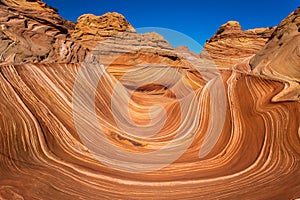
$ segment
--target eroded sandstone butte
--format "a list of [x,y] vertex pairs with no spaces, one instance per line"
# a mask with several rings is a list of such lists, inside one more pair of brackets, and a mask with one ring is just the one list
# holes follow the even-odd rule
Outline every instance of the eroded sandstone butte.
[[231,67],[239,63],[244,59],[254,55],[263,47],[271,36],[275,28],[274,27],[264,28],[259,28],[247,30],[243,31],[241,25],[236,21],[229,21],[221,26],[213,36],[213,37],[206,42],[204,46],[204,51],[201,56],[205,58],[205,57],[209,56],[218,66],[225,67]]
[[96,16],[92,14],[86,14],[79,17],[73,34],[73,37],[79,40],[99,40],[116,35],[121,32],[135,32],[135,30],[131,25],[124,17],[124,16],[118,13],[114,12],[115,13],[107,13],[101,16]]
[[[292,69],[298,69],[296,53],[292,62],[281,57],[281,65],[287,68],[278,70],[276,65],[263,65],[264,58],[269,58],[268,63],[272,63],[272,56],[279,50],[270,46],[283,29],[283,47],[293,49],[292,41],[300,34],[294,31],[293,16],[298,15],[296,11],[281,23],[271,37],[267,45],[251,62],[247,60],[237,64],[232,62],[232,56],[228,53],[228,59],[217,56],[222,54],[222,45],[215,45],[221,49],[210,56],[226,68],[213,67],[213,62],[192,53],[183,48],[175,49],[161,36],[155,33],[137,34],[123,16],[115,13],[108,13],[101,17],[86,15],[80,17],[76,25],[60,18],[55,11],[39,1],[16,1],[2,0],[0,5],[1,21],[5,28],[2,32],[1,47],[5,47],[0,67],[0,199],[296,199],[300,197],[300,104],[295,98],[275,103],[271,100],[285,89],[286,77],[295,80],[298,74]],[[253,36],[251,42],[242,40],[241,55],[235,61],[256,53],[267,39]],[[168,162],[174,153],[180,152],[184,146],[187,150],[172,162]],[[238,40],[227,40],[233,51],[237,51]],[[162,164],[167,164],[162,169],[146,172],[141,171]],[[150,154],[166,147],[156,158]],[[156,131],[151,137],[144,137],[150,131]],[[270,66],[272,77],[264,71]],[[131,120],[142,127],[129,125]],[[232,30],[232,38],[238,35]],[[269,30],[263,30],[269,38]],[[242,32],[237,25],[235,31]],[[120,149],[130,153],[124,155]],[[117,167],[123,165],[122,170]]]

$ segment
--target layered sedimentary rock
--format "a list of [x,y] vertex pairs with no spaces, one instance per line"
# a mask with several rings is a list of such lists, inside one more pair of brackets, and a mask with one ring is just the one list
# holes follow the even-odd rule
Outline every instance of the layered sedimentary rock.
[[88,14],[80,16],[76,25],[76,28],[72,35],[77,41],[79,43],[90,51],[100,59],[101,63],[106,66],[111,73],[117,77],[121,76],[129,70],[133,69],[135,67],[149,64],[153,67],[158,66],[169,66],[186,67],[187,63],[183,61],[171,45],[160,35],[154,32],[142,34],[137,34],[132,26],[121,14],[115,13],[108,13],[101,16],[96,16]]
[[86,50],[75,42],[75,40],[70,37],[69,30],[74,29],[74,24],[61,18],[53,8],[49,7],[44,3],[39,1],[32,1],[20,0],[16,1],[6,0],[2,0],[0,6],[0,21],[1,25],[0,30],[0,58],[1,62],[19,64],[23,63],[42,62],[52,62],[69,63],[78,62],[84,60]]
[[272,78],[279,79],[286,82],[286,86],[285,90],[280,93],[273,99],[274,101],[295,100],[300,100],[300,45],[300,6],[298,9],[292,13],[285,19],[280,23],[272,35],[270,39],[266,45],[256,56],[251,59],[250,64],[252,68],[254,73],[266,76]]
[[[260,74],[236,69],[221,69],[191,53],[184,48],[175,49],[157,33],[137,34],[126,29],[113,31],[104,39],[99,37],[100,27],[95,35],[70,38],[69,34],[63,34],[66,41],[76,41],[75,45],[88,53],[80,63],[76,51],[69,49],[69,54],[75,57],[63,64],[55,57],[24,63],[17,65],[13,62],[2,61],[0,68],[0,199],[295,199],[300,197],[300,107],[298,101],[284,101],[274,104],[271,99],[285,88],[283,81]],[[107,20],[103,27],[117,27],[114,20]],[[48,9],[41,2],[21,2],[25,4],[43,5],[42,9]],[[74,25],[63,25],[71,34]],[[85,27],[77,23],[77,32],[81,32],[80,27]],[[102,17],[95,17],[101,20],[93,23],[102,24]],[[239,64],[243,66],[250,67],[249,62]],[[11,6],[22,1],[11,1]],[[27,30],[33,34],[36,30]],[[21,34],[18,38],[27,38]],[[2,4],[0,9],[7,8]],[[38,27],[44,27],[42,22]]]
[[267,28],[259,28],[247,30],[243,31],[238,21],[229,21],[221,26],[212,38],[205,43],[203,52],[201,56],[204,58],[209,57],[215,61],[216,65],[223,67],[231,67],[240,62],[244,59],[254,55],[264,46],[270,37],[274,29],[273,27]]

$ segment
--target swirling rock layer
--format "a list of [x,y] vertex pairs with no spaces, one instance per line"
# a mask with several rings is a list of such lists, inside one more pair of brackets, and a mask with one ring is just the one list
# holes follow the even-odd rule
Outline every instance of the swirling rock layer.
[[[222,71],[225,85],[228,91],[228,105],[225,123],[218,141],[211,152],[203,160],[197,157],[203,141],[207,124],[212,117],[206,109],[210,105],[207,96],[200,100],[200,108],[190,107],[198,110],[200,128],[194,132],[194,141],[181,158],[164,169],[146,174],[137,174],[118,171],[101,163],[91,155],[78,137],[72,118],[72,89],[80,65],[62,65],[54,64],[36,65],[28,64],[20,66],[2,66],[0,79],[1,87],[1,163],[1,194],[4,199],[14,195],[26,198],[58,199],[85,198],[83,199],[116,198],[138,199],[143,198],[180,198],[193,199],[197,198],[216,199],[268,199],[272,198],[289,199],[299,197],[300,174],[299,169],[300,148],[299,143],[299,117],[300,107],[298,102],[275,104],[270,102],[271,98],[284,87],[281,83],[229,71]],[[117,143],[125,149],[131,149],[141,152],[160,147],[159,136],[151,141],[136,141],[120,132],[114,124],[109,104],[113,85],[103,79],[97,91],[98,117],[102,128],[109,131],[112,142]],[[177,115],[171,114],[177,110],[175,98],[167,95],[166,89],[154,94],[138,90],[133,104],[142,110],[133,108],[134,116],[140,122],[145,119],[144,110],[150,105],[144,105],[143,101],[147,100],[147,104],[155,104],[165,102],[169,119],[165,129],[159,135],[171,137],[179,123]],[[196,92],[205,94],[202,81],[197,81],[199,85]],[[200,79],[189,71],[185,71],[186,76],[194,80]],[[157,69],[162,74],[168,77],[168,71]],[[133,76],[139,78],[142,74],[137,71]],[[213,73],[205,68],[205,73]]]
[[[57,53],[39,60],[34,53],[33,48],[29,50],[32,59],[30,63],[25,62],[23,53],[16,54],[13,60],[7,59],[13,54],[6,54],[0,68],[0,199],[295,199],[300,197],[300,104],[296,101],[271,102],[272,98],[284,89],[286,85],[277,79],[240,69],[250,69],[249,62],[241,63],[239,68],[219,69],[191,54],[174,50],[162,37],[154,33],[141,35],[128,31],[121,31],[108,38],[80,40],[73,45],[83,50],[68,49],[69,56],[61,61]],[[36,27],[45,31],[41,35],[47,35],[43,23],[47,24],[52,39],[58,36],[64,41],[75,41],[67,34],[63,34],[44,21]],[[168,149],[180,151],[183,144],[189,144],[179,157],[172,162],[167,162],[167,156],[177,152]],[[41,2],[29,1],[10,1],[12,7],[16,4],[43,5],[40,9],[47,9]],[[158,151],[168,144],[166,150],[155,159],[150,159],[151,153]],[[139,172],[150,166],[154,167],[160,164],[167,164],[163,168],[146,172]],[[135,156],[125,157],[115,149],[121,149]],[[126,130],[129,121],[132,121],[139,126]],[[42,46],[56,53],[56,43],[51,43],[55,46]],[[2,0],[0,12],[9,12],[5,6]],[[154,131],[154,135],[145,138],[147,130]],[[80,58],[81,51],[87,53],[86,47],[91,53]],[[123,163],[126,170],[120,170],[117,166]],[[24,34],[17,37],[29,40]],[[114,144],[113,148],[104,148],[109,144]],[[34,35],[36,30],[25,30]],[[125,119],[126,113],[131,117]],[[83,62],[77,62],[83,58]],[[33,63],[39,61],[45,63]]]

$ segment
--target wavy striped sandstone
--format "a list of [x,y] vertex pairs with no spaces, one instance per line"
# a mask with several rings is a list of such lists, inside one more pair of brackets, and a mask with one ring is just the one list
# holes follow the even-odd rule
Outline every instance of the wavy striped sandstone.
[[[25,27],[21,35],[8,25],[5,35],[15,33],[19,41],[26,41],[5,54],[0,69],[0,178],[0,199],[295,199],[300,197],[300,110],[299,101],[283,101],[279,103],[272,103],[272,98],[284,89],[284,84],[276,79],[250,72],[249,60],[234,68],[217,70],[196,59],[192,62],[183,54],[178,53],[159,35],[152,33],[142,35],[122,30],[113,37],[97,41],[87,38],[76,41],[67,33],[75,33],[69,27],[67,32],[60,32],[50,23],[40,20],[36,14],[50,10],[44,4],[34,1],[2,1],[0,12],[10,12],[19,17],[14,20],[17,24],[27,12],[26,18],[39,28]],[[145,173],[131,173],[114,169],[96,160],[83,143],[77,132],[79,127],[89,133],[96,132],[100,124],[110,142],[121,148],[134,152],[151,152],[160,148],[173,138],[179,130],[184,129],[183,134],[173,146],[179,146],[189,140],[192,134],[193,142],[179,159],[161,170]],[[120,103],[126,98],[137,82],[145,80],[151,77],[161,77],[167,87],[154,84],[145,85],[135,90],[129,105],[132,120],[144,126],[149,123],[149,111],[152,105],[162,105],[166,110],[166,124],[152,139],[135,137],[119,129],[115,122],[111,105],[114,88],[121,80],[121,88],[117,95],[116,101]],[[210,123],[219,124],[222,120],[215,112],[220,114],[220,110],[210,110],[210,104],[219,96],[208,95],[219,89],[215,77],[222,77],[226,93],[226,102],[225,119],[220,136],[213,148],[206,156],[199,159],[199,152],[205,140]],[[88,95],[93,80],[98,69],[81,60],[84,55],[100,44],[101,51],[93,52],[99,55],[102,64],[109,65],[98,84],[95,99],[97,122],[92,124],[90,112],[85,106],[89,104]],[[84,73],[83,80],[87,80],[78,90],[79,102],[84,103],[81,111],[75,114],[85,120],[75,126],[73,116],[73,93],[75,81],[81,69]],[[55,42],[50,45],[44,40],[29,40],[39,30],[43,31],[40,35],[50,35],[51,41],[69,41],[73,44],[68,47],[68,56],[61,56],[57,50],[62,47]],[[41,52],[32,51],[41,43],[43,49],[54,53],[40,59]],[[187,106],[188,113],[182,122],[179,115],[181,101]],[[289,77],[297,77],[297,73],[285,69]],[[196,96],[189,98],[188,84]],[[25,44],[34,46],[24,54]],[[11,11],[3,3],[18,7]],[[183,79],[175,79],[174,68]],[[54,13],[54,22],[63,22]],[[8,18],[2,16],[1,22],[5,24]],[[22,7],[16,6],[14,2],[22,3]],[[103,153],[108,160],[112,155]],[[153,115],[155,119],[160,119],[161,115]],[[145,163],[140,163],[141,166],[150,161],[145,157]],[[178,96],[174,95],[173,91],[179,91]],[[195,67],[201,64],[197,72]],[[8,42],[2,39],[1,44]]]
[[296,11],[292,13],[285,19],[280,23],[275,31],[272,35],[266,46],[254,57],[251,59],[250,64],[254,72],[255,73],[260,75],[282,80],[286,82],[286,88],[273,99],[275,101],[300,100],[300,45],[300,7]]

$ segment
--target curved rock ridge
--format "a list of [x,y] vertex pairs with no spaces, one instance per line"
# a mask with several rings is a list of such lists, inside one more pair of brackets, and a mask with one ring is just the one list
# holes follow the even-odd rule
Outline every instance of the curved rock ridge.
[[110,12],[100,16],[96,16],[92,14],[85,14],[81,16],[77,19],[77,23],[75,27],[75,30],[72,35],[75,39],[80,40],[102,40],[108,37],[114,36],[115,35],[121,32],[136,32],[135,30],[130,23],[126,20],[124,16],[118,13],[114,12]]
[[204,58],[210,56],[218,66],[225,67],[231,67],[240,62],[244,59],[254,55],[265,45],[267,41],[270,37],[275,28],[272,27],[268,28],[259,28],[247,30],[243,31],[238,21],[229,21],[221,26],[212,38],[205,43],[203,51],[200,56]]
[[[81,40],[76,41],[81,44],[85,47],[90,50],[92,50],[103,43],[105,43],[108,45],[114,45],[114,46],[118,45],[120,48],[120,50],[116,49],[113,50],[117,52],[110,52],[113,53],[117,53],[118,51],[123,52],[122,50],[123,48],[128,49],[135,49],[135,47],[156,48],[167,49],[171,50],[174,49],[162,36],[154,32],[144,33],[145,34],[140,34],[129,32],[121,32],[116,34],[105,39],[104,38]],[[95,37],[92,35],[90,35],[90,37]]]
[[300,100],[300,7],[299,7],[279,24],[266,45],[258,54],[251,59],[250,64],[252,68],[254,73],[267,76],[268,77],[282,80],[286,82],[286,88],[272,100],[276,101],[295,100]]
[[[181,47],[174,49],[163,37],[156,33],[138,34],[127,29],[108,31],[106,24],[103,30],[112,35],[103,37],[97,32],[87,37],[71,38],[74,26],[60,18],[55,11],[38,0],[22,1],[13,0],[0,3],[1,18],[9,24],[16,24],[25,32],[14,33],[23,43],[5,54],[5,58],[0,67],[0,199],[89,199],[209,199],[300,199],[300,102],[284,101],[275,103],[271,100],[286,87],[282,81],[263,74],[250,72],[249,58],[231,68],[218,68],[208,58],[191,53],[187,48]],[[214,42],[239,35],[251,35],[253,41],[248,49],[252,49],[258,32],[269,34],[265,29],[242,31],[237,22],[230,22],[224,31],[214,38]],[[49,47],[42,36],[46,36],[55,41],[71,41],[79,49],[67,48],[68,53],[64,60],[59,60],[55,53],[60,46],[53,43]],[[22,53],[24,45],[44,44],[39,48],[51,50],[52,54],[39,61],[36,47],[29,49],[30,57],[25,57]],[[21,16],[29,23],[23,27],[20,22]],[[12,25],[4,34],[12,34]],[[239,39],[231,39],[236,47]],[[16,7],[12,10],[7,7],[8,3]],[[170,160],[178,152],[182,154]],[[78,32],[83,26],[77,26]],[[224,64],[232,62],[224,60]]]
[[75,40],[70,37],[69,30],[74,29],[74,24],[61,18],[53,8],[49,7],[44,3],[40,1],[36,1],[20,0],[16,1],[2,0],[0,6],[0,21],[1,25],[0,30],[0,62],[18,64],[31,62],[51,62],[70,63],[83,61],[86,53],[86,50],[78,44]]

